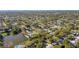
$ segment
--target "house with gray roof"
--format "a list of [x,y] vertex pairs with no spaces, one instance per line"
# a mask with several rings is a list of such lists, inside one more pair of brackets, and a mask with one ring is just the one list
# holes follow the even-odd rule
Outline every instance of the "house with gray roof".
[[25,39],[25,36],[23,34],[19,33],[19,34],[13,36],[11,35],[3,38],[4,42],[2,43],[4,43],[4,47],[9,47],[13,45],[13,46],[18,45]]
[[0,18],[0,32],[3,32],[4,29],[3,22],[4,19],[1,17]]

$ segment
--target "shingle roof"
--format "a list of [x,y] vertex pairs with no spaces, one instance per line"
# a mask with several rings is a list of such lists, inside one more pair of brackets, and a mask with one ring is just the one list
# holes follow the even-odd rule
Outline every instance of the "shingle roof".
[[[5,47],[6,44],[10,46],[10,43],[14,44],[12,45],[17,45],[13,42],[16,41],[16,43],[18,39],[19,40],[21,41],[19,43],[23,41],[25,38],[21,33],[20,34],[13,36],[8,36],[3,39],[5,48],[6,46]],[[8,42],[7,43],[7,41],[8,41]],[[18,44],[18,43],[17,42],[17,44]]]

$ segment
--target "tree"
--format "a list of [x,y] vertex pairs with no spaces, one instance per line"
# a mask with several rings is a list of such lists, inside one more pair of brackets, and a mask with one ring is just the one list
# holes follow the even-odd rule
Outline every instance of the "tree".
[[16,27],[17,28],[13,29],[13,34],[15,35],[20,33],[21,31],[21,29]]
[[74,39],[74,35],[70,34],[71,35],[68,35],[67,39],[69,40],[73,40]]
[[0,47],[3,47],[3,37],[0,33]]
[[79,42],[78,40],[76,47],[77,46],[78,49],[79,47]]
[[0,41],[3,42],[3,38],[4,38],[0,33]]

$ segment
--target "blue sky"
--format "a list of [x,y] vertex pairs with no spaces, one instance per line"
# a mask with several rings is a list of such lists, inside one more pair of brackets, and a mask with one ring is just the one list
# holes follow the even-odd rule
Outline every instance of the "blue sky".
[[0,10],[79,10],[79,1],[77,0],[0,0]]

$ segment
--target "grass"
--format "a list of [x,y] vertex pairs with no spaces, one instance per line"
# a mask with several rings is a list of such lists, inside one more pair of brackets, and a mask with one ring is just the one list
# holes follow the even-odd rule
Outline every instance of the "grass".
[[7,34],[8,33],[4,32],[3,31],[2,36],[6,37],[4,36],[7,36]]

